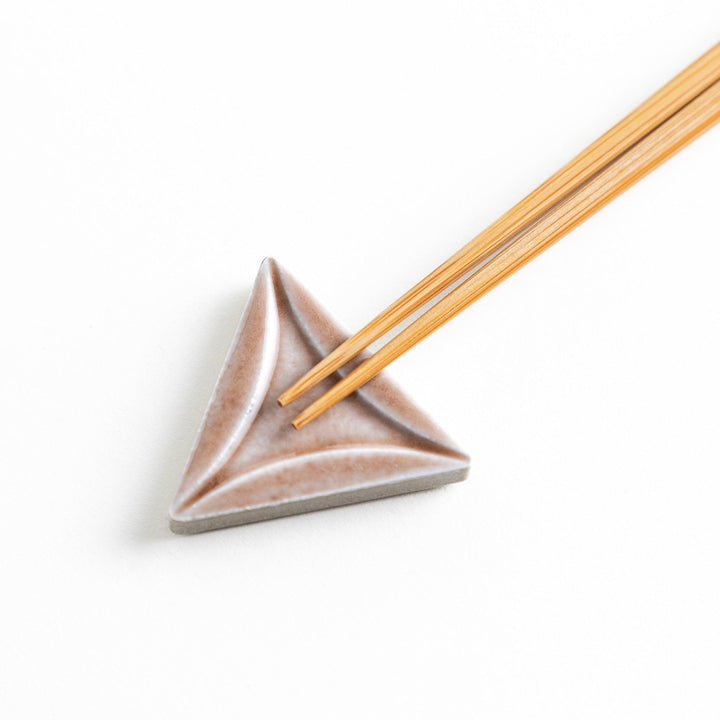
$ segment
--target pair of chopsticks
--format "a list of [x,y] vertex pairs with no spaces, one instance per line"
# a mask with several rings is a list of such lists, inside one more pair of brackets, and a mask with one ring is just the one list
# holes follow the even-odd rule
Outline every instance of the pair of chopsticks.
[[348,362],[360,352],[469,272],[480,266],[474,273],[311,404],[292,421],[294,428],[301,428],[368,381],[385,367],[479,298],[720,120],[720,47],[720,43],[692,64],[525,198],[313,367],[278,398],[280,405],[287,405]]

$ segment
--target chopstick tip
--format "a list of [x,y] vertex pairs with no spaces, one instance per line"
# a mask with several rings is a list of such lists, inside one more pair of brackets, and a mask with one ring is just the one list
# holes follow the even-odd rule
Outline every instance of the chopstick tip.
[[295,429],[298,430],[302,428],[321,414],[325,408],[318,407],[320,405],[317,400],[316,402],[310,405],[301,412],[292,420],[292,424]]

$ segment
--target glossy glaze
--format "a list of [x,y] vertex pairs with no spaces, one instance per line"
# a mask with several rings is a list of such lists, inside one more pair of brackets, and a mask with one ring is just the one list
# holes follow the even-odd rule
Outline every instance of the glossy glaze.
[[310,402],[339,377],[331,376],[304,399],[282,409],[275,400],[281,391],[347,336],[304,289],[271,258],[262,263],[254,287],[211,400],[183,479],[170,510],[171,529],[181,533],[191,533],[428,488],[464,479],[470,460],[382,374],[303,430],[295,430],[290,423],[300,404]]

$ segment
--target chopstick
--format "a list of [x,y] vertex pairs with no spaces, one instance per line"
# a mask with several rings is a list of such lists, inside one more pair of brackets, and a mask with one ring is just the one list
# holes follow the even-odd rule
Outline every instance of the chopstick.
[[720,78],[720,43],[694,62],[560,170],[452,256],[312,368],[278,398],[279,405],[287,405],[347,362],[439,293],[489,257],[516,235],[578,187],[665,121]]
[[532,259],[720,120],[720,82],[716,82],[652,132],[580,187],[566,200],[551,210],[467,280],[461,284],[303,411],[293,421],[293,426],[299,429],[317,417],[370,379],[391,362],[444,324],[507,277]]

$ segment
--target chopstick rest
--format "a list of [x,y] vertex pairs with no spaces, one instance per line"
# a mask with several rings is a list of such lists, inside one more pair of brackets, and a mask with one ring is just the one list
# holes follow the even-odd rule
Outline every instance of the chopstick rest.
[[[470,459],[382,373],[303,433],[296,432],[290,423],[295,410],[277,405],[276,397],[305,368],[315,363],[348,337],[300,284],[273,259],[266,259],[261,265],[256,281],[203,421],[188,464],[170,509],[170,527],[176,533],[188,534],[427,489],[465,479]],[[341,373],[335,373],[311,391],[316,398],[353,367],[352,363]]]

